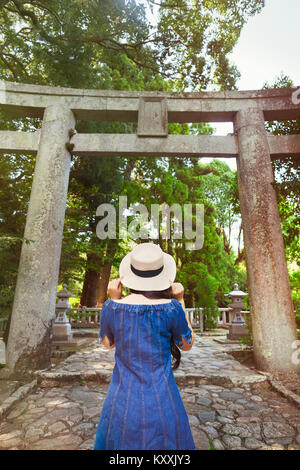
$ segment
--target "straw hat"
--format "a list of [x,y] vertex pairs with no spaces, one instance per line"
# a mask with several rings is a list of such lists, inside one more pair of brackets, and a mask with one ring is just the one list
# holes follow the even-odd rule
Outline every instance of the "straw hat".
[[148,291],[158,291],[166,289],[174,282],[176,274],[176,264],[174,258],[170,255],[163,252],[159,246],[153,243],[140,243],[132,251],[123,258],[120,264],[119,271],[122,284],[127,287],[137,290]]

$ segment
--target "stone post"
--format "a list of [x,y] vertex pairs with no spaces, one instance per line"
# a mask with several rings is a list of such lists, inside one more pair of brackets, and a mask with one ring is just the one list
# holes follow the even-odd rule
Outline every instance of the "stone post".
[[69,298],[74,296],[68,290],[66,285],[63,285],[63,289],[57,293],[58,300],[56,305],[57,315],[53,327],[52,346],[55,342],[59,344],[68,343],[72,342],[73,335],[71,329],[71,325],[68,318],[66,314],[68,308],[70,308],[69,302]]
[[203,332],[204,330],[204,323],[203,312],[203,308],[199,308],[199,318],[200,328],[200,332]]
[[244,318],[241,313],[242,309],[246,307],[245,306],[242,301],[243,297],[247,295],[247,294],[239,290],[238,286],[235,282],[234,289],[229,294],[225,294],[225,296],[230,298],[232,302],[227,306],[232,309],[233,313],[233,319],[229,327],[229,332],[227,335],[227,339],[232,340],[237,340],[244,336],[245,336],[249,333],[246,327]]
[[23,243],[20,260],[8,341],[6,362],[9,372],[14,375],[26,375],[35,370],[50,367],[52,325],[55,319],[55,306],[64,220],[70,168],[70,154],[66,147],[69,137],[69,130],[75,126],[75,117],[69,108],[63,105],[55,104],[45,109],[37,156],[24,236],[30,243]]
[[297,338],[296,326],[282,235],[276,194],[272,184],[274,180],[267,137],[264,124],[264,114],[260,109],[252,108],[237,112],[234,120],[235,130],[238,139],[239,155],[237,161],[239,194],[243,226],[251,316],[252,320],[254,355],[257,368],[268,372],[295,371],[299,367],[292,363],[293,343]]

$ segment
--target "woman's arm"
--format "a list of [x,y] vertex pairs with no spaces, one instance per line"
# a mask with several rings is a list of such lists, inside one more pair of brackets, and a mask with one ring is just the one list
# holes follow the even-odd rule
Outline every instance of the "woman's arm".
[[[108,285],[108,291],[112,299],[117,300],[121,298],[122,292],[122,286],[121,281],[120,279],[116,279],[111,281],[110,281]],[[107,349],[111,349],[115,348],[115,344],[110,345],[109,340],[107,336],[105,336],[102,341],[102,343]]]
[[102,343],[107,349],[111,349],[115,348],[115,344],[110,345],[109,340],[107,336],[105,336],[102,341]]
[[179,348],[182,350],[186,350],[186,351],[191,349],[194,342],[194,332],[188,316],[187,312],[185,308],[184,295],[184,288],[181,283],[173,283],[171,287],[172,293],[172,297],[179,301],[180,302],[185,313],[185,315],[188,325],[192,332],[191,344],[190,344],[182,337],[183,345],[184,346]]
[[182,307],[185,312],[186,319],[190,329],[191,329],[192,333],[191,344],[189,344],[182,336],[183,343],[183,347],[180,349],[185,350],[189,350],[191,349],[194,342],[194,332],[192,328],[192,326],[188,317],[188,316],[187,312],[185,308],[185,303],[183,298],[182,300],[178,301],[181,303]]
[[121,299],[122,293],[122,285],[120,277],[119,279],[115,279],[109,282],[108,287],[108,293],[109,293],[111,298],[115,300]]

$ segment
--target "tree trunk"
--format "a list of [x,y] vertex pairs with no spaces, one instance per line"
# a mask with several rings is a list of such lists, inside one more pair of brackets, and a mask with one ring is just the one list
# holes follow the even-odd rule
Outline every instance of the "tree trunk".
[[226,234],[223,226],[222,228],[222,233],[224,249],[228,254],[230,254],[231,248],[227,240]]
[[101,260],[96,254],[92,253],[87,253],[87,266],[93,266],[86,269],[84,281],[81,298],[80,302],[82,306],[85,306],[89,308],[97,307],[97,294],[99,283],[100,272],[95,270],[93,265],[91,263],[96,264],[94,263],[99,263],[99,269],[100,271]]
[[98,291],[97,296],[97,307],[101,307],[103,304],[107,299],[107,289],[109,281],[111,270],[111,264],[107,264],[102,267],[102,268],[100,273]]
[[240,229],[239,227],[238,243],[238,257],[240,256],[240,252],[241,240],[242,226],[242,222],[241,220]]
[[229,210],[229,216],[228,231],[229,229],[228,236],[228,244],[229,246],[231,245],[230,241],[231,243],[231,214]]
[[234,263],[234,265],[236,265],[242,262],[243,261],[245,261],[245,251],[243,248],[242,251],[240,251]]
[[99,282],[99,277],[100,277],[99,273],[90,269],[88,269],[85,274],[84,283],[80,302],[82,306],[85,306],[89,308],[92,308],[97,306],[97,293]]

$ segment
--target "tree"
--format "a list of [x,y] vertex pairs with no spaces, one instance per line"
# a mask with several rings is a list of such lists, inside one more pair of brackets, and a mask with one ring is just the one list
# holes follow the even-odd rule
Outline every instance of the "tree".
[[[240,75],[236,67],[230,63],[228,56],[233,49],[240,35],[242,28],[249,17],[260,12],[265,2],[258,0],[240,0],[236,1],[228,0],[164,0],[160,2],[157,40],[161,50],[160,56],[162,60],[164,69],[174,71],[178,86],[182,90],[189,89],[204,90],[211,83],[222,89],[234,89],[236,80]],[[150,3],[155,4],[153,0],[149,0]]]
[[[159,75],[176,81],[179,88],[205,89],[211,82],[224,89],[234,88],[238,73],[236,67],[229,62],[228,55],[232,50],[248,17],[259,13],[264,5],[264,0],[200,0],[164,0],[157,3],[151,0],[142,3],[131,0],[92,0],[85,2],[74,0],[11,0],[1,2],[0,32],[3,42],[0,54],[4,77],[18,81],[40,83],[41,74],[45,83],[49,84],[48,66],[56,68],[56,76],[60,76],[60,84],[64,79],[76,81],[78,66],[86,63],[86,88],[94,88],[98,82],[95,78],[106,74],[106,56],[113,54],[117,62],[120,57],[126,57],[130,63],[134,63],[138,68],[150,71],[152,75]],[[159,19],[157,24],[151,25],[146,15],[146,4],[152,6],[156,4],[159,8]],[[81,87],[81,77],[77,84],[73,86]],[[93,61],[87,62],[92,52]],[[94,73],[93,81],[90,71],[91,67]],[[37,72],[40,66],[42,73]]]
[[236,177],[236,171],[232,171],[226,163],[215,159],[207,166],[207,170],[211,170],[203,178],[204,190],[207,197],[213,204],[216,215],[216,222],[219,233],[223,237],[224,249],[229,253],[231,250],[231,233],[233,224],[238,221],[239,217],[235,209],[234,196],[234,188]]

